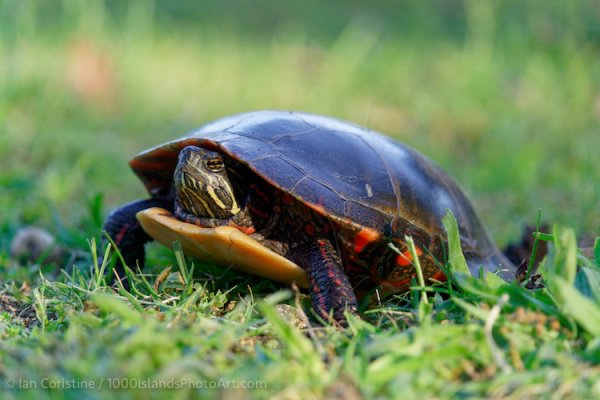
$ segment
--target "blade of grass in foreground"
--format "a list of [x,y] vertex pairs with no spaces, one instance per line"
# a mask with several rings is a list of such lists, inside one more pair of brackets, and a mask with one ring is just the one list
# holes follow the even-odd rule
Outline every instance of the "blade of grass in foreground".
[[591,291],[590,298],[586,297],[577,286],[577,275],[583,278],[598,278],[595,270],[586,271],[585,267],[577,270],[577,243],[573,229],[566,229],[560,232],[555,228],[555,244],[551,251],[542,271],[545,283],[549,291],[553,296],[565,315],[572,318],[589,333],[594,336],[600,336],[600,305],[592,300],[596,290],[596,280],[592,279],[587,281]]
[[564,311],[578,322],[587,332],[596,337],[600,336],[600,308],[597,303],[593,302],[584,296],[573,286],[565,279],[559,276],[555,276],[546,278],[546,283],[551,291],[555,296],[559,303],[564,307]]
[[[460,287],[467,290],[472,286],[468,284],[468,278],[472,276],[461,248],[460,239],[460,235],[456,219],[450,210],[448,210],[442,221],[448,237],[448,249],[449,267],[452,277]],[[484,271],[484,280],[487,286],[492,287],[498,287],[507,283],[494,274]]]
[[[315,378],[322,377],[325,372],[325,367],[319,353],[311,341],[307,337],[284,320],[279,314],[271,299],[267,299],[256,304],[258,309],[270,323],[274,331],[287,348],[291,356],[300,361],[304,364]],[[275,294],[272,298],[277,298],[279,294]]]
[[547,275],[554,275],[562,277],[569,285],[573,285],[577,271],[577,242],[574,230],[572,229],[565,229],[559,232],[555,226],[553,234],[554,238],[554,245],[553,250],[549,255],[549,262],[545,264],[548,268],[548,272]]
[[110,314],[116,314],[121,318],[134,324],[138,324],[143,321],[143,317],[141,313],[144,309],[138,310],[130,307],[124,302],[115,296],[113,295],[102,293],[95,293],[90,297],[96,305],[102,310]]

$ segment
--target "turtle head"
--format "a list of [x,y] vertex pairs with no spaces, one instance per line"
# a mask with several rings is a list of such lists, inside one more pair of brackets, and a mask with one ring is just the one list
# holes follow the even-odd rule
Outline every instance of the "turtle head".
[[188,146],[181,150],[174,174],[174,184],[178,201],[185,211],[196,216],[205,218],[222,219],[230,218],[241,211],[236,199],[234,187],[228,176],[226,162],[223,156],[218,152],[194,146]]

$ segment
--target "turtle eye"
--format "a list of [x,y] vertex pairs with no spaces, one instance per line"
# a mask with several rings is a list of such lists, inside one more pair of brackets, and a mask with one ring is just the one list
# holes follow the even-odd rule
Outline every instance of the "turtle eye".
[[218,172],[222,171],[224,167],[224,163],[222,159],[220,158],[213,158],[206,161],[206,166],[210,171],[214,172]]

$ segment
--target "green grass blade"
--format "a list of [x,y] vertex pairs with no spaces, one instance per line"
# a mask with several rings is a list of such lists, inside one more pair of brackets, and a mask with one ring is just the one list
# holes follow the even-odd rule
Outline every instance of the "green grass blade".
[[554,245],[552,257],[552,261],[549,265],[548,273],[551,275],[556,275],[564,278],[569,285],[573,285],[577,271],[577,243],[574,231],[571,229],[566,229],[559,231],[555,226],[554,233]]
[[466,277],[471,276],[469,268],[461,248],[460,240],[460,236],[456,219],[450,210],[448,210],[442,221],[448,236],[448,253],[450,270],[456,279],[457,277],[460,282]]
[[467,312],[479,319],[483,321],[487,320],[488,316],[489,316],[489,312],[466,301],[460,298],[452,297],[452,301],[458,305],[462,308]]
[[193,275],[194,265],[188,270],[187,264],[185,258],[181,245],[179,241],[175,241],[173,244],[173,249],[176,259],[179,270],[185,286],[184,292],[188,297],[193,291]]
[[206,289],[203,285],[199,285],[199,286],[192,294],[187,297],[181,306],[183,310],[189,310],[190,307],[194,305],[203,294],[205,294],[206,290]]
[[421,300],[424,304],[428,304],[428,300],[427,295],[425,289],[425,283],[423,273],[415,246],[413,238],[409,236],[405,236],[405,240],[407,244],[412,258],[411,262],[415,268],[417,276],[417,280],[421,294]]
[[40,287],[33,290],[34,303],[33,304],[36,316],[41,325],[42,333],[44,333],[48,324],[47,309],[47,304],[44,293],[44,287]]
[[542,211],[541,208],[538,213],[538,216],[536,224],[536,231],[534,234],[534,241],[532,250],[528,265],[525,281],[529,280],[532,274],[535,267],[535,261],[537,253],[538,246],[540,239],[540,231]]
[[596,302],[591,301],[576,290],[574,286],[561,276],[549,276],[546,282],[552,293],[568,315],[572,317],[588,332],[594,336],[600,336],[600,305]]
[[297,360],[301,360],[303,364],[307,365],[314,376],[321,376],[325,371],[325,366],[318,352],[312,342],[303,334],[284,320],[277,311],[275,306],[265,301],[260,301],[257,305],[258,309],[270,323],[277,335],[289,351],[291,356]]
[[[587,293],[591,299],[593,299],[600,303],[600,270],[594,268],[584,267],[580,267],[577,277],[584,281],[587,289],[589,293]],[[581,287],[577,289],[581,291]],[[579,281],[576,279],[576,283]]]
[[598,237],[595,239],[594,248],[594,259],[596,264],[600,269],[600,237]]
[[103,311],[110,314],[114,314],[125,320],[135,324],[139,324],[143,321],[143,317],[141,313],[143,309],[140,310],[138,307],[132,308],[116,296],[104,293],[95,293],[91,295],[91,300]]
[[187,266],[184,255],[181,245],[179,241],[174,241],[173,244],[173,249],[182,278],[183,279],[185,283],[187,283],[189,278],[188,275]]
[[[95,289],[101,286],[102,281],[105,277],[104,276],[107,266],[110,261],[110,255],[112,244],[108,242],[105,252],[104,256],[102,260],[102,263],[99,270],[97,268],[97,257],[94,261],[94,267],[96,274]],[[92,239],[92,244],[94,247],[94,254],[95,252],[95,241],[96,240]]]

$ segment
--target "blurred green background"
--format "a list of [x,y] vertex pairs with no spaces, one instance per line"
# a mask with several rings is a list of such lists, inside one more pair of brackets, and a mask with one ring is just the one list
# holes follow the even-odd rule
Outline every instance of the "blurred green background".
[[523,225],[534,223],[540,207],[546,221],[597,234],[600,226],[598,150],[600,146],[600,4],[596,1],[444,0],[428,1],[246,1],[37,1],[0,0],[0,255],[8,254],[8,240],[17,228],[29,223],[44,226],[66,244],[86,250],[85,239],[98,234],[104,213],[122,203],[146,195],[126,163],[135,153],[179,136],[210,120],[233,113],[261,109],[293,109],[338,117],[378,130],[414,146],[448,170],[470,194],[483,220],[500,244],[519,237]]

